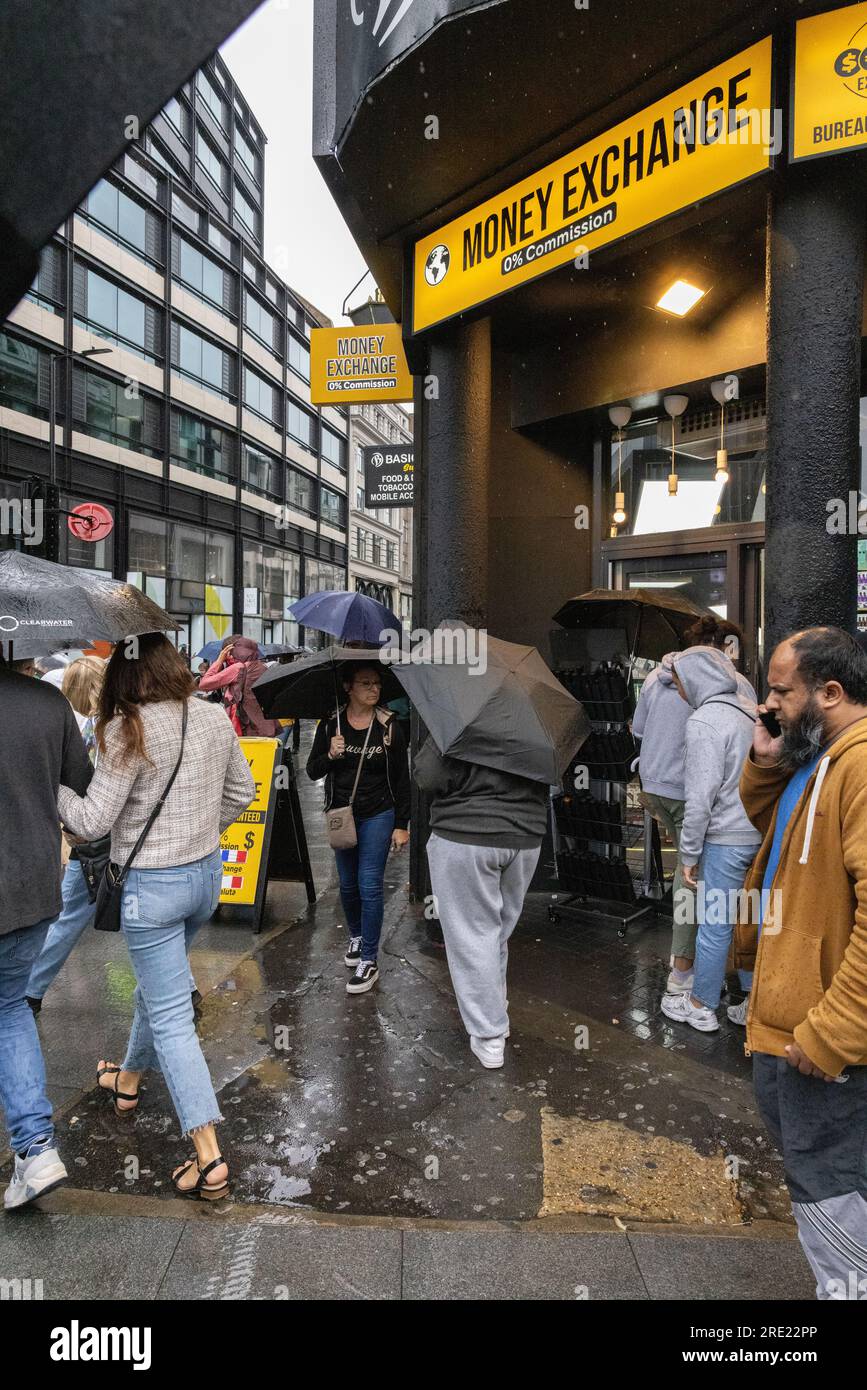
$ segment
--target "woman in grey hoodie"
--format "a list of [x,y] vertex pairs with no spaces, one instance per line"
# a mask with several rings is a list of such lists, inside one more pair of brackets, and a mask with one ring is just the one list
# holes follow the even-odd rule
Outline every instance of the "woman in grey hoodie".
[[[688,1023],[700,1031],[715,1031],[719,1026],[716,1013],[720,1000],[739,892],[761,839],[742,807],[739,792],[740,773],[751,746],[757,705],[740,691],[737,672],[728,657],[712,647],[695,647],[674,656],[672,666],[677,690],[693,711],[687,722],[684,768],[686,799],[680,841],[680,855],[685,885],[697,891],[696,914],[698,929],[693,993],[665,994],[661,1008],[669,1018]],[[745,973],[740,978],[747,992],[752,978]],[[675,914],[683,910],[683,903],[675,903]]]

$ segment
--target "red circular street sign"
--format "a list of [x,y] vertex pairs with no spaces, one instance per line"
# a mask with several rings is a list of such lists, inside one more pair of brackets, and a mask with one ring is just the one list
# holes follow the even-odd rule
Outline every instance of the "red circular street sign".
[[111,513],[105,506],[95,503],[83,503],[73,509],[68,518],[68,527],[73,536],[82,541],[96,542],[106,538],[113,529],[113,518]]

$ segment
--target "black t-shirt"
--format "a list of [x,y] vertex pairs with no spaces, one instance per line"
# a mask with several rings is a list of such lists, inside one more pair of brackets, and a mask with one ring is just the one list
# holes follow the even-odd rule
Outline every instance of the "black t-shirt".
[[[383,728],[379,720],[374,718],[353,807],[355,820],[367,819],[391,809],[394,805],[387,774],[386,751],[383,740]],[[349,804],[352,789],[368,730],[355,730],[344,716],[340,724],[345,741],[344,756],[333,763],[333,808],[343,807]]]

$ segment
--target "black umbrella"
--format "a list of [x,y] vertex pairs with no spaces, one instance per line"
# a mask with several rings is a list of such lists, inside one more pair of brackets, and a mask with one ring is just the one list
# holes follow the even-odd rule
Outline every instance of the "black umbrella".
[[[437,630],[412,652],[412,659],[395,665],[393,669],[442,754],[493,767],[548,784],[556,783],[590,732],[590,722],[581,704],[563,688],[535,648],[506,642],[456,623]],[[454,660],[455,653],[472,651],[475,659]]]
[[139,589],[123,581],[103,578],[83,569],[61,565],[17,551],[0,552],[0,639],[19,658],[90,646],[95,641],[117,642],[128,636],[155,631],[177,630],[177,624]]
[[658,661],[674,647],[680,647],[685,631],[701,617],[708,616],[709,611],[670,591],[637,588],[628,590],[595,589],[567,601],[554,615],[554,620],[566,629],[611,628],[622,630],[633,661],[637,657]]
[[334,644],[313,655],[298,657],[292,664],[271,667],[254,685],[256,696],[266,716],[270,718],[298,718],[319,719],[329,716],[339,704],[346,700],[341,681],[341,671],[346,663],[361,663],[379,668],[383,678],[382,700],[386,702],[402,697],[404,692],[391,667],[381,661],[382,649],[348,647]]

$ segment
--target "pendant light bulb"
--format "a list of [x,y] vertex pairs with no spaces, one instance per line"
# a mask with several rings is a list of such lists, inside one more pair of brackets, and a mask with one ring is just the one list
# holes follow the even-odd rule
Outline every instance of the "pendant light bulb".
[[727,450],[721,448],[717,451],[716,458],[716,466],[715,481],[723,485],[729,481],[728,460]]

